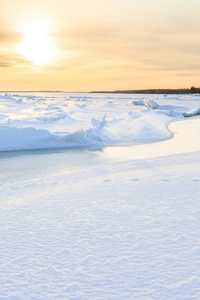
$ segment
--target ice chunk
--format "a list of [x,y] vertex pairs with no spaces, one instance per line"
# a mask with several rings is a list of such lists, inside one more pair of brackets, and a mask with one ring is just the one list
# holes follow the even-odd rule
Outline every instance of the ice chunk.
[[128,103],[130,103],[136,105],[145,106],[149,108],[156,109],[159,107],[159,106],[156,101],[152,100],[145,99],[141,99],[139,100],[135,100]]
[[144,105],[147,107],[154,109],[157,109],[159,106],[156,101],[152,100],[150,100],[144,99],[143,102],[144,100]]
[[99,121],[95,119],[93,119],[92,118],[91,123],[93,127],[97,127],[99,123]]
[[144,106],[144,102],[143,99],[139,99],[141,100],[136,100],[128,102],[131,104],[137,105]]
[[182,114],[186,117],[190,117],[198,115],[200,115],[200,108],[199,108],[193,112],[189,113],[184,113]]

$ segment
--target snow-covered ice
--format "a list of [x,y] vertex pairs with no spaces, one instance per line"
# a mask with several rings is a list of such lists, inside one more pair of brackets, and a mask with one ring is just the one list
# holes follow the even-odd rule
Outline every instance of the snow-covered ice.
[[198,112],[200,105],[200,97],[188,95],[145,95],[145,102],[151,105],[135,105],[133,101],[144,102],[143,95],[100,94],[30,93],[8,94],[0,93],[0,218],[1,222],[0,273],[0,299],[200,299],[200,119]]
[[[194,110],[198,109],[198,97],[192,100],[185,97],[181,99],[184,106],[180,107],[180,99],[176,100],[163,97],[153,100],[151,95],[148,99],[143,99],[141,96],[134,100],[130,101],[130,97],[124,97],[117,95],[108,98],[105,94],[72,94],[74,95],[59,93],[55,94],[51,93],[43,94],[42,93],[27,95],[22,93],[18,95],[5,93],[0,95],[0,151],[30,149],[38,149],[57,148],[77,146],[107,146],[125,143],[157,141],[171,137],[167,124],[177,119],[184,117],[182,113],[190,113],[191,105]],[[132,104],[138,102],[143,102],[143,106],[136,106]],[[172,101],[175,105],[170,105]]]

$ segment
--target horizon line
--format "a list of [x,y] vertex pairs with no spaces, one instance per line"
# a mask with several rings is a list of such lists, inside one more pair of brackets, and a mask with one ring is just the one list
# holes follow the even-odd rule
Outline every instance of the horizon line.
[[127,89],[109,90],[102,90],[84,91],[72,91],[54,90],[0,90],[0,94],[2,92],[61,92],[66,93],[70,92],[75,93],[90,93],[103,92],[101,93],[108,92],[112,92],[135,91],[141,91],[158,90],[189,90],[192,88],[144,88],[140,89]]

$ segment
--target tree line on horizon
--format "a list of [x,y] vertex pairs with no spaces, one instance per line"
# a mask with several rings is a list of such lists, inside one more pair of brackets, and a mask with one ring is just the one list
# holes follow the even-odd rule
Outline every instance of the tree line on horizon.
[[191,94],[200,93],[200,87],[198,88],[197,88],[193,86],[192,88],[191,86],[190,92]]
[[189,89],[150,89],[132,90],[125,90],[107,91],[94,91],[90,93],[117,93],[140,94],[197,94],[195,93],[200,94],[200,87],[197,88],[193,86]]

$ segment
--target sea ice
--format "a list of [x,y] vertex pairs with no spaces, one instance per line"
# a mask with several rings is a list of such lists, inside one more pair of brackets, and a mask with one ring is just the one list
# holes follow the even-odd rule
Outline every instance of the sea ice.
[[[161,97],[155,100],[150,97],[144,98],[137,97],[132,103],[137,105],[133,106],[129,106],[130,96],[116,96],[108,97],[105,95],[99,95],[89,96],[86,94],[68,94],[64,93],[54,94],[27,94],[22,93],[18,95],[14,94],[2,94],[0,108],[1,109],[0,122],[1,139],[0,150],[46,149],[49,148],[58,148],[76,146],[105,146],[128,143],[156,141],[166,139],[172,136],[167,127],[169,123],[182,117],[187,115],[190,107],[189,103],[182,97],[182,105],[169,97]],[[198,98],[193,96],[192,108],[197,109]],[[46,130],[45,137],[40,130]],[[172,100],[177,105],[171,105]],[[77,100],[82,102],[77,105]]]

